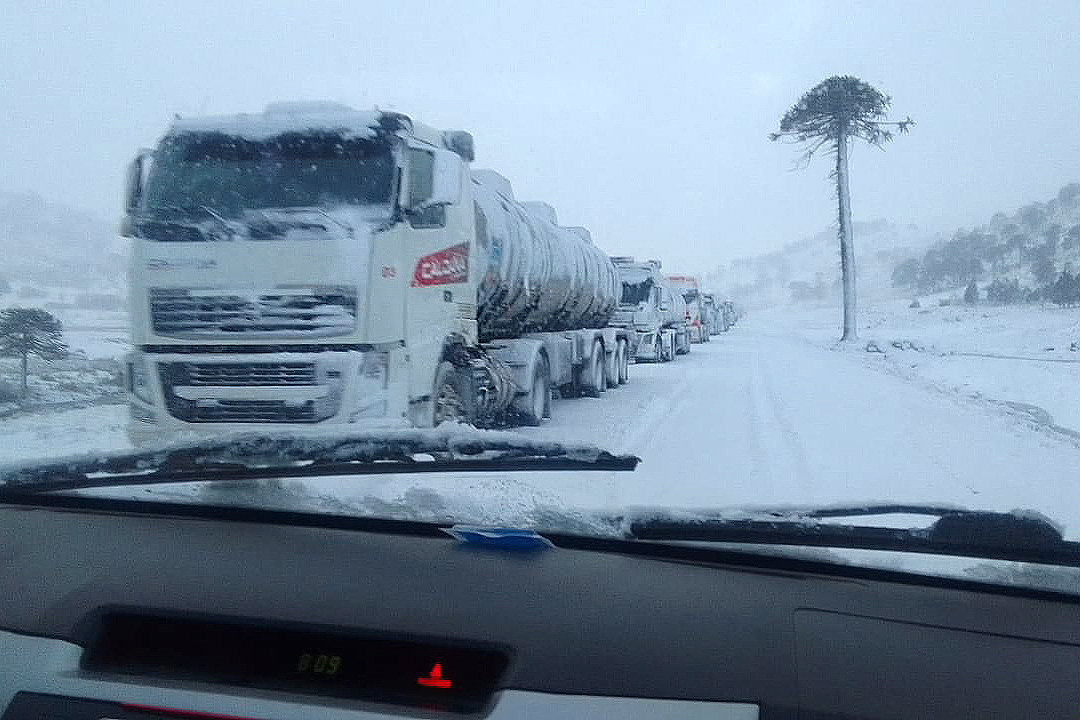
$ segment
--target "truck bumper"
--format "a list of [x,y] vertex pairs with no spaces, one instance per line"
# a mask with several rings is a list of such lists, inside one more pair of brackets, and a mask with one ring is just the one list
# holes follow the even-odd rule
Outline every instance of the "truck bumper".
[[404,349],[396,345],[351,351],[230,354],[200,353],[148,353],[137,351],[128,355],[129,438],[140,446],[189,436],[198,437],[245,431],[286,431],[299,434],[318,434],[333,429],[407,426],[406,379]]
[[631,339],[631,357],[637,362],[659,362],[661,359],[661,353],[657,350],[662,344],[662,342],[658,345],[656,341],[659,331],[633,331]]

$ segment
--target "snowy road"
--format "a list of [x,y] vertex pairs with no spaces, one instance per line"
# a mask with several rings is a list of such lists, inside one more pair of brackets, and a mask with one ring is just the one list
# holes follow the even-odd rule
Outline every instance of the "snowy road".
[[575,437],[643,457],[634,485],[634,501],[649,505],[757,505],[834,503],[857,499],[946,502],[987,509],[1036,508],[1075,527],[1080,523],[1080,443],[997,405],[931,389],[870,366],[864,353],[827,350],[790,336],[771,334],[745,325],[694,349],[671,365],[633,365],[631,385],[611,391],[600,400],[579,399],[556,404],[554,424],[530,432],[555,437]]
[[[490,477],[463,483],[440,482],[429,476],[406,485],[390,478],[350,481],[349,490],[370,502],[413,503],[417,486],[444,496],[450,487],[477,507],[505,501],[524,487],[533,495],[521,501],[535,505],[713,507],[829,504],[856,501],[895,501],[948,503],[993,510],[1036,509],[1068,525],[1072,534],[1080,533],[1080,441],[1040,424],[1031,416],[991,402],[933,388],[888,372],[865,353],[832,351],[788,334],[775,334],[746,323],[666,365],[633,365],[630,385],[608,391],[601,399],[579,398],[555,402],[553,421],[521,432],[548,438],[582,440],[644,458],[637,472],[573,477]],[[0,421],[6,444],[2,460],[126,447],[124,406],[102,406]]]

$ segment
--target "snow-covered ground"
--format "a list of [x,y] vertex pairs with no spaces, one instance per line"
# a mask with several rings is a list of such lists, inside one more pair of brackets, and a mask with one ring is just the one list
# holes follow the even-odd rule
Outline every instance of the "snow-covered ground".
[[[922,385],[1003,405],[1010,410],[1028,413],[1040,422],[1080,432],[1080,340],[1080,310],[1050,306],[942,306],[925,304],[923,308],[910,308],[905,300],[872,303],[859,310],[860,341],[852,351],[865,354],[864,361]],[[802,338],[821,348],[836,348],[839,314],[836,308],[805,309],[777,308],[763,314],[758,322],[778,332]],[[870,343],[883,352],[864,352]]]
[[[924,357],[918,350],[880,353],[832,349],[831,324],[822,317],[819,334],[812,313],[751,316],[729,333],[666,365],[633,365],[630,385],[610,390],[601,399],[580,398],[555,402],[551,422],[519,431],[537,437],[590,442],[643,457],[635,473],[504,473],[458,477],[425,476],[344,478],[291,484],[283,502],[305,498],[324,507],[361,507],[376,514],[466,518],[479,521],[501,518],[537,518],[561,508],[752,508],[878,501],[933,503],[1003,511],[1021,508],[1039,511],[1063,523],[1072,538],[1080,535],[1080,440],[1032,413],[918,375],[898,373],[893,355]],[[0,422],[8,440],[1,459],[30,458],[126,446],[122,405],[37,414]],[[950,337],[931,323],[913,339],[945,346]],[[972,371],[971,383],[984,387],[987,380],[975,370],[986,359],[950,356]],[[1045,388],[1039,384],[1014,395],[1015,401],[1032,403]],[[223,487],[209,494],[219,502],[244,498]],[[1044,363],[1062,373],[1073,371],[1071,363]],[[1023,345],[1002,348],[1019,353]]]
[[128,414],[127,404],[109,404],[84,407],[65,407],[60,409],[35,411],[0,419],[0,430],[3,434],[4,441],[0,450],[0,462],[27,461],[97,450],[105,451],[131,449],[125,431]]

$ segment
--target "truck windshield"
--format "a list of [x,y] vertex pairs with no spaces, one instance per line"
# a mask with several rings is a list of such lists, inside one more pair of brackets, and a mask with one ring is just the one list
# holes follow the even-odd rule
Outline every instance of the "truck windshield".
[[621,305],[637,305],[648,300],[651,292],[652,282],[649,278],[643,281],[635,283],[627,282],[622,282],[622,293],[620,301]]
[[148,211],[207,207],[225,215],[236,216],[248,208],[322,207],[346,204],[380,204],[390,202],[394,164],[389,143],[376,138],[347,138],[332,132],[318,133],[287,133],[264,139],[251,139],[218,133],[187,133],[166,137],[156,152],[144,192],[144,209]]

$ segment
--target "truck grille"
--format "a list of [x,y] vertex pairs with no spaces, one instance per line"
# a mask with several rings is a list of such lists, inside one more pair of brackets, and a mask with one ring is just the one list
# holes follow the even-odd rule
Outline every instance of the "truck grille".
[[339,411],[343,387],[340,371],[324,368],[321,373],[313,362],[220,363],[216,362],[161,362],[158,367],[166,406],[170,414],[182,421],[194,423],[314,423],[333,417]]
[[314,363],[305,362],[255,363],[232,364],[195,362],[190,363],[170,363],[173,368],[171,374],[174,384],[196,386],[254,386],[317,385]]
[[151,288],[149,297],[151,321],[154,332],[161,336],[181,338],[236,336],[259,337],[286,337],[290,336],[321,337],[350,334],[355,328],[357,309],[356,288],[330,287],[311,289],[284,289],[249,295],[221,294],[187,289]]
[[319,421],[313,406],[289,406],[283,401],[233,400],[215,400],[212,406],[197,407],[193,403],[190,409],[177,412],[171,404],[169,412],[181,420],[194,423],[313,423]]

